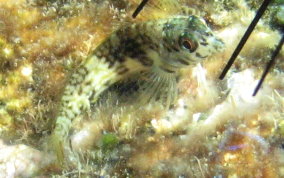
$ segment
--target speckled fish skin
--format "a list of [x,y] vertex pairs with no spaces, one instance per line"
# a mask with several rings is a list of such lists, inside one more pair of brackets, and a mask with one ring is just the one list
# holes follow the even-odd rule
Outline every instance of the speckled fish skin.
[[74,73],[70,79],[69,83],[66,87],[61,100],[61,104],[52,136],[53,143],[52,147],[54,147],[57,155],[58,160],[63,160],[64,154],[63,149],[67,140],[70,128],[72,124],[72,120],[84,112],[89,111],[91,103],[95,103],[101,92],[117,81],[125,79],[135,72],[143,70],[157,71],[161,73],[171,73],[175,74],[180,68],[199,62],[208,56],[219,51],[223,48],[223,42],[215,37],[212,32],[206,25],[202,19],[195,16],[174,16],[166,19],[137,23],[127,26],[122,27],[109,36],[102,44],[97,47]]

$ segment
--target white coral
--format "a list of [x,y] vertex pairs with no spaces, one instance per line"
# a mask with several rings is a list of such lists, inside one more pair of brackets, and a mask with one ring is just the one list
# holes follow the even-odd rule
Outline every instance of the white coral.
[[22,144],[9,146],[9,145],[4,144],[2,140],[0,140],[0,177],[10,178],[19,177],[30,177],[36,174],[39,170],[41,166],[43,156],[39,151]]

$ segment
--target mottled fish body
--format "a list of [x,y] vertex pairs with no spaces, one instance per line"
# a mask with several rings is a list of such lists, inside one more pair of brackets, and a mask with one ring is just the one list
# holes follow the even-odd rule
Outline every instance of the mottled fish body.
[[141,71],[147,71],[149,78],[149,87],[144,86],[146,93],[149,93],[149,97],[160,95],[159,89],[165,89],[168,95],[167,100],[167,105],[173,102],[176,92],[176,85],[175,77],[178,71],[183,67],[194,64],[219,51],[223,48],[223,42],[214,36],[212,32],[206,25],[202,19],[195,16],[175,16],[165,19],[157,20],[134,24],[122,27],[113,33],[89,55],[79,68],[72,74],[66,87],[61,100],[61,105],[56,120],[55,128],[52,134],[51,140],[59,162],[64,161],[64,148],[67,142],[69,131],[72,125],[72,121],[78,116],[83,113],[90,110],[90,105],[96,102],[100,94],[116,82],[126,79],[134,73]]

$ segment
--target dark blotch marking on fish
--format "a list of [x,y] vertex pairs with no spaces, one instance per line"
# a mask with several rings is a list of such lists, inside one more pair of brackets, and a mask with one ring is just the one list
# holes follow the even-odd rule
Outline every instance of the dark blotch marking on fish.
[[188,64],[190,63],[185,60],[180,58],[176,59],[182,64],[186,65],[190,65]]
[[199,53],[197,51],[196,56],[200,58],[205,58],[209,56],[203,56]]
[[164,71],[168,73],[175,73],[175,71],[170,70],[160,66],[160,68]]
[[122,68],[121,68],[116,72],[120,75],[122,75],[128,72],[130,70],[128,68],[124,67]]
[[206,42],[200,42],[201,45],[206,46],[209,44]]

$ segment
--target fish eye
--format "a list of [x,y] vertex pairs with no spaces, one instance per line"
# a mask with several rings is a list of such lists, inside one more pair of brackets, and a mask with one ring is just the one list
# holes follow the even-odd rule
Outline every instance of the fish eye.
[[196,50],[198,46],[198,44],[194,41],[188,38],[184,38],[186,39],[182,39],[181,43],[182,47],[190,51],[190,53],[194,52]]

